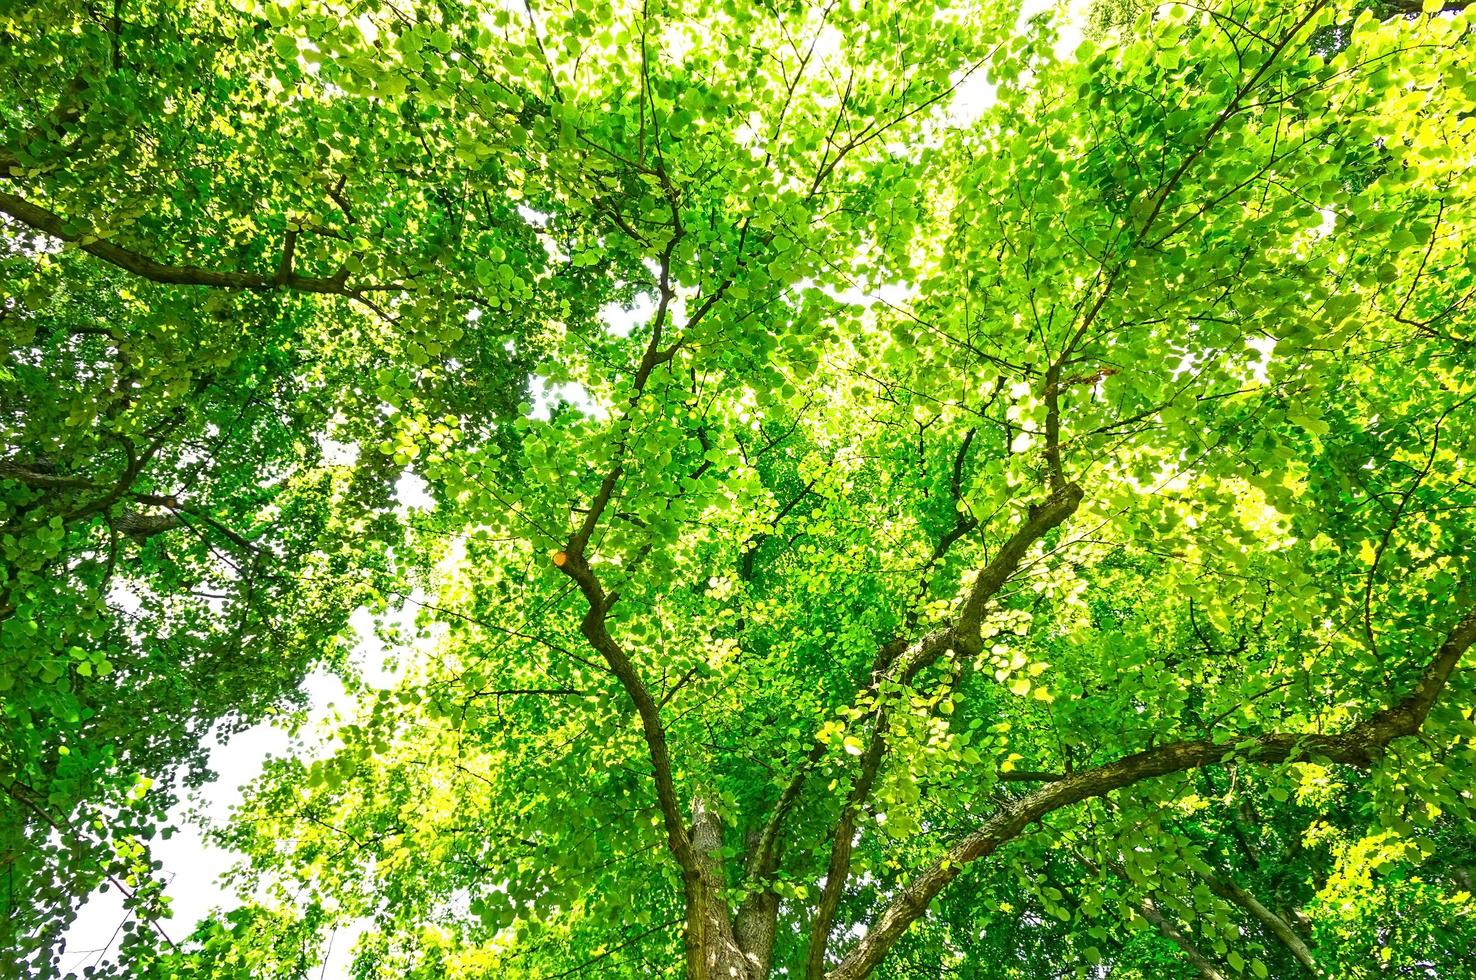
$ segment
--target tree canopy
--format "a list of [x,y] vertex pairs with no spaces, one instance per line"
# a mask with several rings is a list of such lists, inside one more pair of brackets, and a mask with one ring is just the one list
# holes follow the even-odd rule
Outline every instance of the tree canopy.
[[[1476,684],[1461,662],[1476,637],[1476,34],[1462,3],[1268,2],[1097,5],[1086,41],[1061,45],[1062,11],[1023,20],[1014,5],[842,0],[521,4],[460,0],[42,0],[0,10],[0,953],[20,975],[59,976],[68,925],[91,892],[121,891],[131,914],[119,949],[89,976],[316,977],[336,933],[354,930],[354,977],[1007,978],[1476,975]],[[154,841],[178,795],[211,779],[202,738],[303,712],[302,678],[314,668],[341,674],[354,707],[271,763],[212,839],[240,853],[237,904],[174,936]],[[415,610],[387,681],[359,671],[349,616]],[[408,478],[424,482],[426,507],[398,501]]]

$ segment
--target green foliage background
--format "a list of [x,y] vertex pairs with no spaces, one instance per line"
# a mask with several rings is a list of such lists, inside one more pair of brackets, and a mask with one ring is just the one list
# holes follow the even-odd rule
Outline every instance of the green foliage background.
[[[355,977],[1140,977],[1473,974],[1472,680],[1457,664],[1475,638],[1476,258],[1476,41],[1462,4],[1251,3],[1096,7],[1081,46],[1057,52],[1061,18],[983,4],[829,2],[511,5],[471,2],[43,2],[0,11],[0,943],[1,962],[18,976],[55,976],[75,910],[98,888],[122,891],[133,914],[118,954],[93,975],[284,978],[313,975],[336,930],[365,927],[352,953]],[[209,780],[201,738],[277,715],[302,721],[301,678],[314,667],[342,674],[356,708],[270,765],[214,840],[239,852],[240,905],[169,937],[160,869],[149,850],[179,792]],[[420,618],[387,688],[356,675],[347,617],[411,604]],[[398,507],[394,488],[407,472],[425,481],[432,508]]]

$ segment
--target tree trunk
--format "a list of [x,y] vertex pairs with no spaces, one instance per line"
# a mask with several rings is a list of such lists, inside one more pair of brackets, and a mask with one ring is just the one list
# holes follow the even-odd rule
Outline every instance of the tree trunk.
[[[752,980],[763,980],[768,977],[772,966],[772,957],[779,906],[779,896],[771,889],[769,877],[778,864],[776,855],[770,862],[761,863],[754,886],[738,910],[735,928],[737,942],[748,961]],[[761,833],[754,831],[747,842],[747,851],[752,854],[761,844]]]
[[702,796],[692,802],[693,819],[691,841],[695,867],[684,874],[686,905],[686,971],[688,980],[763,980],[763,974],[757,972],[740,947],[734,932],[726,896],[726,880],[723,868],[721,819]]

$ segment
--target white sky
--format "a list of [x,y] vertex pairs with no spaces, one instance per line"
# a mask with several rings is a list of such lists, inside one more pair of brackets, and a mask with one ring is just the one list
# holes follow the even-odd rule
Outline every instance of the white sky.
[[[291,744],[287,732],[264,722],[222,741],[210,737],[210,765],[219,778],[180,803],[167,820],[180,829],[169,841],[156,840],[153,845],[154,858],[162,862],[174,916],[161,924],[169,936],[177,941],[186,937],[213,908],[232,908],[239,903],[233,893],[222,888],[218,878],[240,857],[205,841],[200,824],[188,816],[192,808],[210,820],[221,821],[243,797],[243,788],[260,774],[268,757],[287,753]],[[61,962],[65,970],[77,971],[114,953],[123,915],[121,897],[112,892],[90,899],[67,934],[68,951]],[[352,708],[340,681],[317,671],[306,678],[303,685],[310,707],[310,724],[320,724],[338,711]],[[375,635],[371,616],[362,608],[351,619],[357,638],[355,661],[374,684],[390,680],[381,668],[389,654]],[[956,125],[974,118],[994,101],[994,88],[980,72],[961,86],[948,113]],[[354,936],[341,934],[334,939],[327,963],[320,966],[322,980],[348,980]],[[1058,56],[1068,56],[1080,43],[1089,0],[1063,0],[1071,15],[1056,46]],[[577,404],[589,401],[582,393],[535,378],[535,415],[546,418],[550,401],[558,396]],[[623,336],[652,313],[649,302],[630,311],[603,310],[611,332]],[[401,505],[414,508],[428,505],[423,482],[408,472],[398,486]],[[1019,24],[1054,5],[1052,0],[1025,0]],[[414,618],[415,606],[411,602],[397,615],[408,630]]]
[[[174,915],[160,924],[176,942],[188,936],[195,924],[214,908],[230,908],[240,904],[233,893],[222,888],[219,879],[240,856],[205,841],[200,823],[189,815],[191,808],[210,821],[222,821],[243,798],[243,787],[260,775],[268,757],[286,755],[292,742],[284,728],[262,722],[222,741],[211,735],[210,764],[219,779],[180,801],[166,820],[180,829],[168,842],[156,838],[152,845],[154,858],[162,862]],[[82,909],[68,933],[68,950],[61,962],[65,970],[78,971],[114,952],[124,916],[121,895],[113,891],[93,897]],[[375,634],[372,615],[360,608],[350,619],[357,641],[353,658],[369,683],[386,687],[394,676],[383,668],[390,654]],[[339,679],[323,672],[314,672],[305,679],[302,687],[308,698],[310,726],[321,726],[336,713],[353,707]],[[338,938],[323,980],[347,980],[351,943]],[[407,632],[413,625],[416,605],[409,603],[394,617]],[[414,491],[402,494],[402,501],[414,506]]]

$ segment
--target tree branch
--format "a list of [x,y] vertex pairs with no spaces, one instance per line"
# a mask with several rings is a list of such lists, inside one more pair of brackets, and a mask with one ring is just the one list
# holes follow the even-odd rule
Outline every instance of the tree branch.
[[1295,932],[1287,921],[1266,906],[1254,895],[1229,878],[1222,878],[1211,875],[1204,875],[1205,881],[1214,893],[1245,910],[1268,932],[1288,950],[1295,959],[1313,976],[1322,976],[1323,972],[1305,941]]
[[[957,621],[951,626],[934,632],[907,649],[894,679],[904,686],[949,650],[956,650],[972,658],[981,648],[980,630],[986,607],[1018,567],[1032,546],[1076,512],[1083,495],[1078,484],[1066,483],[1057,488],[1044,502],[1030,506],[1026,522],[1009,538],[990,563],[979,572]],[[879,700],[871,735],[861,758],[861,768],[835,828],[825,882],[812,927],[806,963],[808,978],[815,980],[824,976],[825,954],[833,927],[835,913],[848,880],[857,816],[868,798],[885,755],[885,740],[889,725],[886,705]],[[881,653],[868,692],[879,697],[882,676],[891,668],[890,658]]]
[[1344,733],[1334,735],[1271,733],[1227,743],[1197,740],[1169,744],[1075,773],[1004,805],[977,829],[950,848],[943,858],[912,880],[883,911],[867,934],[828,975],[829,980],[859,980],[868,976],[908,927],[923,914],[929,904],[969,863],[993,853],[1053,811],[1150,779],[1219,763],[1232,756],[1258,765],[1317,758],[1362,768],[1372,766],[1392,740],[1417,733],[1462,655],[1476,640],[1476,613],[1474,609],[1457,623],[1426,668],[1413,692],[1394,706],[1376,712]]
[[1133,908],[1165,937],[1181,950],[1198,971],[1204,980],[1226,980],[1224,973],[1188,938],[1178,926],[1168,919],[1151,899],[1146,898],[1133,903]]
[[271,275],[213,270],[190,265],[168,265],[104,239],[83,234],[69,227],[57,214],[14,195],[0,191],[0,212],[36,230],[64,242],[75,244],[83,251],[147,280],[162,284],[267,291],[279,289],[359,298],[366,292],[392,291],[404,288],[397,284],[378,284],[352,287],[347,283],[347,268],[331,277],[306,276],[291,271],[295,233],[290,233],[278,270]]

